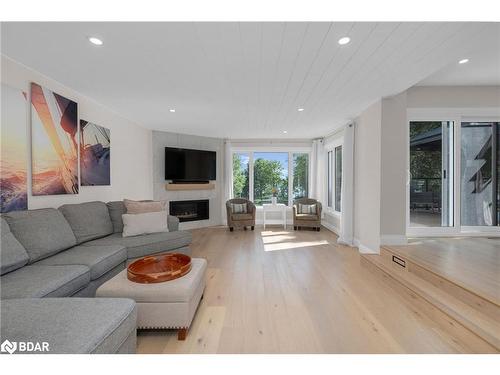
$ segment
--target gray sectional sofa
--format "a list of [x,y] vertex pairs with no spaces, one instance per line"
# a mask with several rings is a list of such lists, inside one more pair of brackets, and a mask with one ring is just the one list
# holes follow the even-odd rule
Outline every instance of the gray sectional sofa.
[[[46,341],[51,343],[51,353],[104,353],[135,352],[135,331],[136,309],[133,300],[119,299],[81,298],[94,297],[96,289],[103,283],[124,269],[127,262],[142,256],[172,251],[190,254],[191,233],[178,230],[179,220],[173,216],[168,219],[169,232],[122,238],[123,223],[121,217],[127,211],[122,201],[111,202],[92,202],[64,205],[56,209],[51,208],[12,212],[1,215],[1,275],[0,279],[1,305],[1,343],[6,339],[13,341]],[[75,298],[59,298],[55,297],[79,297]]]

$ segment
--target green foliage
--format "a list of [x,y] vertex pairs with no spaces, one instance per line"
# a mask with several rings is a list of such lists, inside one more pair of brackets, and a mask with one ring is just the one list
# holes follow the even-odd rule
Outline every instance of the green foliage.
[[277,194],[278,202],[288,204],[288,178],[283,176],[284,169],[280,162],[275,160],[268,160],[259,158],[254,161],[254,199],[256,204],[270,203],[272,195],[272,189],[274,186],[277,190]]
[[244,198],[248,199],[249,195],[249,174],[248,165],[243,165],[241,155],[235,153],[233,156],[233,193],[234,197]]
[[308,195],[308,154],[294,154],[293,159],[294,174],[293,177],[293,194],[294,198],[307,197]]

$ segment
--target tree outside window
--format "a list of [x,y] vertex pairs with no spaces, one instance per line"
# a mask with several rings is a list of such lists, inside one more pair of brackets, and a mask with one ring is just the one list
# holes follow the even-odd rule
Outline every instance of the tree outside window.
[[244,153],[233,153],[233,196],[236,198],[244,198],[249,199],[249,155]]
[[271,198],[273,195],[273,188],[275,189],[278,203],[288,204],[288,153],[268,152],[258,152],[254,154],[254,202],[256,205],[260,205],[264,203],[271,203]]
[[308,197],[308,169],[309,155],[305,153],[294,153],[293,156],[293,198],[294,200],[299,198]]

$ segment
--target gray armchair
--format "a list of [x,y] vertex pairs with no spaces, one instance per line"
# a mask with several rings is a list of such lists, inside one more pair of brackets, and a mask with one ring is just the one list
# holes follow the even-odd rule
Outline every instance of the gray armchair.
[[[251,230],[254,230],[256,209],[254,203],[246,199],[242,198],[235,198],[227,201],[226,204],[227,217],[227,221],[230,231],[233,231],[234,228],[243,228],[245,231],[247,226],[251,226]],[[233,212],[231,204],[246,204],[247,213],[235,213]]]
[[[314,199],[308,198],[300,198],[295,200],[293,206],[293,222],[294,230],[300,229],[302,227],[309,227],[315,230],[320,231],[321,221],[322,208],[322,204],[318,201]],[[299,213],[299,204],[310,205],[316,205],[316,213]]]

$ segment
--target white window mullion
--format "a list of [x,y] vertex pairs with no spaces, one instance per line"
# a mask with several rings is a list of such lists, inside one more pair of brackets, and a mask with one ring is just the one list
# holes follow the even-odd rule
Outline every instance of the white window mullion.
[[251,152],[249,152],[249,200],[253,202],[254,200],[254,154],[251,150]]
[[293,164],[292,166],[293,160],[293,153],[289,151],[288,156],[288,206],[292,206],[293,202],[293,195],[292,197],[293,191]]

